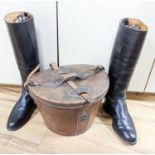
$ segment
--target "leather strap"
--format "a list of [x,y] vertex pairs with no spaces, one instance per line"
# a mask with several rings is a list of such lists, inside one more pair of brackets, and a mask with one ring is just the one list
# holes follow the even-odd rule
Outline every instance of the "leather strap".
[[38,64],[30,73],[27,78],[24,84],[24,87],[26,87],[30,82],[31,77],[40,69],[40,64]]
[[[75,73],[69,73],[69,72],[68,70],[66,75],[60,74],[61,79],[60,77],[60,79],[56,79],[56,82],[55,80],[53,84],[52,82],[52,86],[56,87],[61,85],[61,84],[65,82],[78,94],[84,99],[90,103],[95,103],[95,100],[91,98],[85,90],[80,88],[80,87],[75,84],[72,80],[76,78],[83,79],[85,79],[92,75],[101,71],[105,69],[104,68],[103,66],[97,66],[91,69],[92,70],[91,72],[79,75]],[[24,83],[24,87],[28,86],[26,85],[37,86],[42,86],[43,84],[37,82],[31,81],[30,80],[33,75],[40,69],[40,65],[36,66],[32,72],[28,75],[26,82]],[[54,70],[58,70],[59,68],[56,63],[51,63],[50,66],[51,69]],[[65,70],[61,70],[62,73],[65,73]]]
[[[78,93],[81,97],[87,101],[92,104],[93,103],[95,103],[95,100],[93,99],[86,93],[76,91],[79,87],[73,82],[73,81],[70,80],[66,81],[66,83]],[[55,63],[51,63],[53,64],[50,64],[51,69],[54,70],[52,69],[56,70],[59,69],[57,65]]]
[[[61,67],[59,70],[61,77],[57,79],[54,80],[52,85],[53,87],[57,87],[61,85],[65,82],[69,80],[79,79],[83,80],[88,78],[88,77],[92,76],[97,73],[105,69],[104,68],[103,66],[97,66],[95,67],[90,69],[90,71],[85,73],[79,74],[72,72],[72,70],[69,70],[69,69],[65,67]],[[52,65],[52,64],[49,66],[53,68]]]

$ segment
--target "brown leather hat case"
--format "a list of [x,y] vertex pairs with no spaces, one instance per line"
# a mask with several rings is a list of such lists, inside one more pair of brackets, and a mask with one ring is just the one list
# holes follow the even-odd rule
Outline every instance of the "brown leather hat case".
[[35,102],[39,110],[43,117],[45,123],[48,128],[56,133],[67,136],[78,135],[84,132],[89,129],[93,122],[97,113],[102,100],[108,91],[109,83],[108,75],[107,75],[102,66],[86,65],[82,64],[76,65],[70,65],[58,67],[52,63],[50,69],[38,72],[32,75],[30,75],[27,81],[28,89],[31,96]]

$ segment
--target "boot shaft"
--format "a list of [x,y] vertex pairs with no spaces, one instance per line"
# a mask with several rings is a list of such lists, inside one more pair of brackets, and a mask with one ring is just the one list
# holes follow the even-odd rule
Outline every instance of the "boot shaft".
[[[136,19],[123,19],[120,23],[118,31],[116,37],[112,53],[110,65],[109,69],[110,87],[108,94],[114,95],[115,96],[117,94],[124,96],[125,95],[124,93],[127,89],[132,75],[136,65],[138,59],[140,54],[141,49],[143,45],[147,31],[147,26],[140,21]],[[138,25],[139,26],[138,28],[134,28],[130,25],[132,22]]]
[[16,59],[20,72],[22,79],[23,83],[25,81],[28,75],[39,63],[38,49],[36,35],[34,23],[34,20],[32,14],[23,12],[12,12],[14,13],[9,13],[5,18],[5,22],[6,22],[13,47]]

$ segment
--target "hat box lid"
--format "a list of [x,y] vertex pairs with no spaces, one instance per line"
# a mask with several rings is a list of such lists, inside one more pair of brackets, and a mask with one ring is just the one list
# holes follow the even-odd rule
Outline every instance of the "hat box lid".
[[[109,81],[107,73],[105,72],[103,68],[99,71],[94,71],[98,66],[83,64],[77,64],[75,65],[70,65],[62,66],[55,70],[50,68],[46,70],[35,73],[30,79],[29,82],[28,89],[32,98],[36,101],[37,101],[41,104],[44,104],[50,107],[61,108],[74,108],[81,107],[85,105],[90,103],[93,104],[98,101],[102,99],[104,97],[108,90],[109,85]],[[72,81],[76,86],[76,89],[72,88],[68,83],[68,81]],[[89,95],[89,100],[87,100],[80,94],[87,94],[88,97]]]

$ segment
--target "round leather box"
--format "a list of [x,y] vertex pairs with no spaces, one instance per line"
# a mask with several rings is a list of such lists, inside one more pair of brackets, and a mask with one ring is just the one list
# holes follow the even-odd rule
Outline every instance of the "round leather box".
[[107,75],[102,66],[98,66],[88,65],[79,64],[77,65],[70,65],[64,66],[57,68],[50,68],[50,69],[35,73],[29,80],[28,89],[31,96],[34,100],[39,110],[43,117],[45,123],[48,128],[53,131],[59,134],[69,136],[78,135],[84,132],[89,129],[92,124],[97,113],[100,105],[104,97],[108,90],[109,84],[109,80]]

